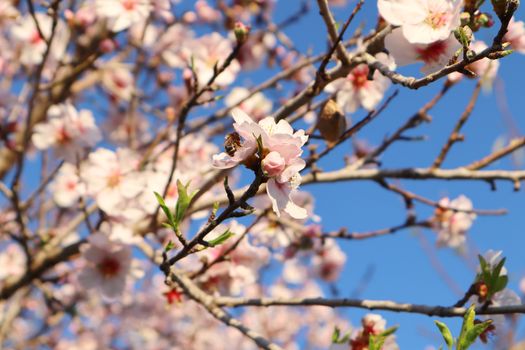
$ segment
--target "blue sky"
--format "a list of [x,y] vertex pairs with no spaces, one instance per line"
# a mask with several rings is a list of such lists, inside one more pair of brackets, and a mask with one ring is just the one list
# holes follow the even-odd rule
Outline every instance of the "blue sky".
[[[479,217],[469,233],[470,256],[463,257],[448,249],[435,249],[435,234],[429,230],[417,231],[405,230],[394,235],[371,240],[341,242],[347,257],[347,265],[337,286],[341,296],[350,296],[367,270],[372,269],[374,274],[359,297],[369,299],[380,299],[436,305],[452,305],[459,297],[436,271],[428,256],[433,255],[453,282],[463,290],[468,288],[474,276],[475,252],[490,249],[503,250],[510,273],[510,287],[517,291],[517,285],[525,272],[525,261],[523,251],[525,228],[525,198],[523,192],[514,193],[510,183],[499,183],[496,191],[492,191],[487,183],[430,181],[401,181],[401,186],[435,200],[445,196],[455,197],[463,193],[471,198],[476,208],[485,209],[508,208],[509,214],[502,217]],[[504,93],[494,91],[482,94],[471,118],[463,130],[466,137],[465,142],[456,144],[444,164],[444,168],[461,166],[489,154],[496,138],[505,135],[518,136],[525,130],[523,90],[525,56],[516,53],[502,60],[499,72],[500,86],[504,86]],[[404,206],[399,197],[383,190],[369,181],[324,185],[314,185],[302,188],[316,197],[316,213],[322,216],[325,230],[337,229],[344,226],[353,231],[368,231],[402,223],[405,217]],[[431,112],[432,122],[413,131],[412,135],[428,135],[426,142],[394,144],[382,158],[384,167],[429,166],[437,155],[472,93],[474,82],[470,81],[456,86]],[[399,126],[437,92],[442,84],[438,83],[415,91],[401,88],[399,96],[379,119],[372,123],[359,134],[359,138],[367,138],[372,145],[380,143],[384,136]],[[401,349],[422,349],[428,345],[441,345],[440,336],[433,323],[433,319],[426,316],[381,312],[390,324],[399,324],[398,341]],[[322,21],[313,0],[311,10],[301,21],[285,30],[300,50],[311,50],[317,54],[326,48],[326,37]],[[364,8],[356,18],[353,27],[364,21],[368,28],[376,22],[376,1],[365,2]],[[351,151],[350,144],[344,144],[330,159],[321,164],[324,170],[334,169],[341,164],[341,157]],[[299,7],[300,1],[281,1],[277,5],[277,21]],[[497,102],[505,97],[515,125],[510,129]],[[354,3],[350,0],[348,8],[333,8],[336,20],[343,22],[349,14]],[[348,309],[343,311],[355,325],[364,311]],[[496,163],[494,167],[515,168],[516,164],[507,158]],[[480,33],[476,36],[489,42],[496,28]],[[419,218],[424,218],[433,211],[427,207],[418,205]],[[459,320],[445,320],[455,332],[459,332]],[[525,19],[525,10],[519,9],[516,15],[517,19]],[[352,117],[355,122],[365,114],[359,110]],[[406,74],[418,74],[417,69],[402,69]],[[424,238],[431,250],[423,248],[420,237]],[[521,331],[518,335],[525,338],[525,332]],[[483,6],[489,11],[490,2]]]

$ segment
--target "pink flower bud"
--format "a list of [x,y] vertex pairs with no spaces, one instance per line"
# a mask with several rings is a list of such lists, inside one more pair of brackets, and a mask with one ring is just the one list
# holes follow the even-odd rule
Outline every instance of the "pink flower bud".
[[183,17],[182,17],[184,22],[190,24],[194,23],[197,19],[197,17],[196,13],[192,11],[187,11],[189,12],[184,13]]
[[115,42],[111,39],[105,39],[100,42],[100,46],[99,47],[101,51],[105,53],[109,53],[115,50],[117,46]]
[[250,26],[248,26],[239,21],[237,23],[236,21],[234,28],[234,32],[236,39],[239,44],[245,43],[247,39],[250,32]]
[[285,166],[285,160],[278,152],[272,151],[263,159],[262,164],[262,168],[265,173],[270,177],[274,177],[280,174],[284,170]]

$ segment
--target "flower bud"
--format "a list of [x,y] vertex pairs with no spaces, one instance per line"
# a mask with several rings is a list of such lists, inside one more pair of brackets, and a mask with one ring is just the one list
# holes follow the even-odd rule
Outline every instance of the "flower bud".
[[109,53],[115,50],[117,46],[117,43],[111,39],[107,38],[103,40],[102,40],[99,45],[100,50],[104,53]]
[[249,35],[250,31],[250,26],[248,26],[239,21],[235,23],[234,28],[234,33],[238,44],[243,44],[247,39]]
[[266,156],[262,161],[261,165],[264,172],[268,177],[274,177],[280,174],[284,169],[286,165],[285,160],[278,152],[272,151],[266,155]]
[[470,23],[471,17],[469,12],[462,12],[460,15],[460,25],[463,26],[468,25]]

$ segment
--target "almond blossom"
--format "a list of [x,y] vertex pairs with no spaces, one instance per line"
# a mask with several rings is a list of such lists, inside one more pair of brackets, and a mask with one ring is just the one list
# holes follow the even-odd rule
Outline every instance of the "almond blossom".
[[396,26],[400,26],[403,34],[410,43],[419,43],[426,44],[441,40],[446,40],[454,29],[459,26],[462,1],[458,0],[378,0],[378,7],[380,15],[389,23]]
[[107,300],[113,300],[123,293],[126,283],[127,278],[130,273],[132,260],[132,253],[131,246],[118,242],[110,241],[103,233],[96,233],[87,238],[88,243],[81,246],[80,250],[86,263],[85,267],[79,273],[78,279],[83,288],[90,289],[98,289],[102,296]]
[[102,75],[102,85],[104,88],[114,100],[119,99],[125,101],[131,100],[134,92],[134,80],[130,66],[123,64],[106,64],[103,68],[101,73]]
[[[264,247],[256,247],[249,242],[248,238],[244,238],[240,242],[235,250],[228,254],[228,259],[212,266],[202,277],[201,282],[206,289],[211,290],[217,289],[221,295],[237,295],[243,292],[247,286],[257,283],[259,270],[267,264],[270,257],[270,253],[268,249]],[[224,244],[207,250],[201,255],[205,256],[207,261],[211,262],[220,257],[226,252],[231,249],[233,245],[237,241],[238,237],[233,237]],[[247,229],[243,226],[234,221],[229,224],[228,230],[238,235],[242,234]],[[221,225],[210,233],[210,239],[212,239],[225,231],[226,227]]]
[[2,282],[7,278],[14,276],[20,276],[24,273],[26,264],[26,257],[20,245],[16,243],[12,243],[4,244],[4,242],[1,242],[0,249],[0,266],[3,266],[0,270],[0,287],[2,286]]
[[162,58],[170,67],[179,68],[185,68],[188,64],[187,57],[184,56],[183,51],[183,47],[188,44],[188,42],[192,40],[194,36],[194,32],[187,28],[188,27],[179,23],[175,23],[169,27],[157,41],[154,47],[154,53]]
[[227,149],[227,151],[213,156],[213,165],[221,170],[233,167],[241,162],[248,166],[256,161],[257,137],[261,140],[263,149],[262,151],[263,157],[260,164],[264,173],[268,178],[266,189],[274,211],[278,215],[283,211],[294,218],[301,219],[306,217],[307,213],[305,209],[298,206],[293,202],[291,196],[300,184],[301,178],[299,173],[305,166],[305,161],[300,158],[302,151],[301,147],[305,144],[308,138],[302,129],[294,133],[289,123],[284,120],[275,123],[274,119],[269,117],[263,119],[257,123],[240,109],[236,109],[231,112],[235,122],[233,126],[236,132],[230,135],[234,142],[233,149]]
[[54,180],[50,185],[50,190],[53,195],[53,199],[58,206],[62,207],[69,207],[75,204],[86,192],[86,187],[79,177],[77,168],[72,163],[64,163],[60,168]]
[[277,39],[273,33],[250,33],[247,39],[241,47],[237,58],[241,65],[243,70],[253,70],[259,68],[269,53],[273,51],[277,43]]
[[110,29],[115,32],[119,32],[128,28],[133,24],[145,21],[152,9],[152,6],[150,0],[96,0],[95,5],[97,14],[102,17],[108,18]]
[[429,74],[438,70],[446,66],[453,57],[456,51],[462,47],[451,33],[446,40],[441,40],[426,44],[413,44],[408,41],[403,34],[401,28],[395,28],[385,39],[385,47],[393,57],[397,66],[401,66],[421,62],[425,63],[421,69],[424,74]]
[[[345,78],[341,78],[326,86],[325,91],[329,93],[336,93],[337,103],[348,113],[354,113],[358,108],[362,107],[367,110],[372,110],[379,104],[386,90],[390,87],[391,81],[376,70],[373,75],[372,80],[368,80],[368,76],[370,71],[368,65],[364,64],[360,64],[353,69]],[[389,69],[393,70],[396,68],[393,58],[383,53],[380,53],[375,56],[380,62],[386,65]]]
[[45,150],[51,148],[55,151],[55,156],[62,157],[74,163],[85,149],[92,147],[100,141],[101,137],[100,131],[96,125],[95,120],[90,110],[83,110],[77,111],[75,107],[69,103],[64,104],[51,106],[48,111],[48,121],[36,125],[32,137],[33,144],[40,150]]
[[510,43],[510,47],[515,51],[525,54],[525,23],[522,21],[516,21],[513,16],[508,26],[507,31],[502,41]]
[[333,282],[337,280],[343,268],[346,261],[346,255],[335,242],[334,240],[330,240],[325,242],[325,243],[312,259],[312,263],[316,276],[328,282]]
[[437,208],[434,219],[434,227],[438,233],[437,244],[440,246],[447,246],[453,248],[460,248],[466,242],[466,233],[476,218],[476,214],[472,212],[473,206],[471,200],[462,195],[451,201],[449,198],[444,198],[439,201],[439,205],[446,209]]
[[[47,46],[46,39],[48,40],[51,36],[52,26],[52,18],[46,14],[42,13],[36,13],[34,18],[29,15],[20,18],[16,24],[12,26],[11,31],[14,40],[20,44],[21,48],[21,52],[20,61],[24,64],[30,66],[41,63]],[[68,32],[67,28],[62,21],[58,21],[55,31],[56,34],[53,41],[51,50],[49,52],[51,57],[57,60],[65,58],[64,57],[68,36]],[[35,18],[38,22],[41,32],[38,31],[35,22]]]
[[[198,80],[198,85],[205,86],[215,73],[215,67],[220,66],[233,51],[232,41],[222,36],[216,32],[193,39],[193,32],[189,30],[184,26],[179,24],[172,25],[168,32],[162,36],[158,45],[156,45],[156,50],[169,65],[174,68],[187,69],[193,62],[193,69]],[[235,58],[223,72],[216,77],[214,83],[221,86],[225,86],[232,83],[240,69],[240,64]],[[191,71],[189,71],[191,77]]]
[[[192,41],[183,48],[183,56],[186,60],[185,64],[188,65],[193,57],[194,69],[200,86],[206,85],[211,78],[215,73],[215,66],[221,66],[233,50],[232,43],[230,40],[223,37],[218,32],[213,32],[212,34],[206,35]],[[240,65],[237,60],[233,60],[225,70],[215,79],[215,83],[221,86],[229,85],[233,82],[240,69]]]
[[115,152],[104,148],[100,148],[90,154],[86,163],[82,164],[81,171],[81,177],[86,184],[88,194],[93,195],[99,208],[109,213],[111,212],[121,204],[137,196],[143,189],[144,179],[134,170],[137,163],[136,157],[131,151],[124,149],[119,149]]
[[254,94],[243,102],[239,104],[239,102],[247,97],[251,93],[248,89],[241,87],[236,87],[231,90],[229,95],[225,99],[225,105],[228,107],[236,106],[241,109],[247,114],[253,118],[257,121],[262,119],[271,112],[272,108],[272,102],[264,96],[264,94],[260,92]]

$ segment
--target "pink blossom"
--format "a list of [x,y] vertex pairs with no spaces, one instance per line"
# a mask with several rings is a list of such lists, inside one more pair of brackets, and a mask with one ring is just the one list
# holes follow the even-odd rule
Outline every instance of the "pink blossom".
[[134,93],[134,79],[129,66],[124,64],[115,63],[113,64],[106,64],[102,70],[102,85],[107,92],[114,98],[120,99],[124,101],[130,101]]
[[74,205],[86,192],[86,187],[79,177],[77,169],[73,164],[64,162],[50,186],[50,190],[53,196],[53,199],[58,206],[63,207],[69,207]]
[[[21,47],[21,53],[20,60],[23,64],[31,66],[41,63],[47,46],[46,40],[43,38],[50,39],[52,28],[52,18],[44,13],[36,13],[35,17],[39,24],[39,26],[44,37],[42,37],[36,26],[33,18],[29,15],[20,18],[16,24],[12,26],[11,31],[14,41],[20,43]],[[52,48],[50,51],[50,57],[56,60],[64,59],[65,50],[69,36],[68,30],[63,21],[58,21]]]
[[229,107],[236,106],[241,109],[247,114],[252,117],[257,121],[262,119],[270,113],[272,109],[272,101],[266,98],[263,93],[259,92],[255,93],[251,97],[239,104],[237,103],[243,99],[250,94],[248,89],[241,87],[234,87],[225,99],[225,105]]
[[331,282],[336,281],[346,261],[346,255],[332,239],[325,242],[325,243],[312,259],[312,263],[316,276],[326,281]]
[[102,17],[108,18],[111,31],[118,32],[127,29],[133,24],[145,21],[147,18],[152,8],[150,0],[96,0],[95,3],[97,14]]
[[411,64],[418,62],[423,62],[424,64],[421,70],[425,75],[436,71],[447,65],[457,50],[462,47],[452,34],[447,39],[433,42],[428,44],[413,44],[408,41],[403,34],[401,28],[397,28],[385,38],[385,47],[394,58],[396,65],[401,66]]
[[130,140],[134,136],[139,143],[145,143],[151,139],[151,135],[148,120],[143,115],[136,112],[133,118],[129,118],[129,115],[116,108],[111,108],[102,126],[102,129],[109,139],[117,145],[126,145]]
[[119,149],[115,152],[102,148],[100,148],[90,154],[86,163],[83,164],[81,170],[81,176],[87,185],[87,190],[89,194],[95,196],[96,202],[99,207],[106,212],[110,213],[120,205],[125,202],[137,196],[143,190],[143,178],[136,173],[135,168],[137,160],[135,155],[128,150],[124,149]]
[[171,11],[171,0],[151,0],[153,8],[153,13],[158,17],[162,19],[167,23],[171,23],[174,21],[174,17]]
[[[233,49],[231,40],[222,37],[218,32],[213,32],[212,34],[206,35],[189,42],[183,49],[183,56],[186,60],[185,63],[187,66],[193,57],[194,67],[198,80],[200,86],[205,86],[214,74],[214,67],[222,65]],[[215,80],[215,84],[222,86],[228,85],[232,83],[240,69],[238,60],[233,60],[230,64]]]
[[277,39],[273,33],[250,33],[246,41],[241,47],[237,58],[241,65],[243,70],[253,70],[259,68],[268,54],[270,52],[276,47]]
[[522,21],[516,21],[513,17],[508,25],[507,32],[503,38],[503,42],[509,42],[512,49],[525,55],[525,23]]
[[162,57],[162,58],[170,67],[177,68],[185,68],[188,64],[188,57],[184,57],[183,47],[190,41],[193,39],[194,35],[193,31],[189,30],[186,26],[176,22],[175,24],[171,25],[157,41],[154,47],[154,52]]
[[[468,198],[462,195],[451,201],[447,198],[444,198],[439,201],[440,206],[444,208],[453,208],[451,209],[438,209],[436,211],[434,223],[435,228],[438,232],[437,244],[440,246],[447,246],[453,248],[460,248],[464,243],[466,239],[466,234],[476,217],[476,213],[470,212],[473,208],[472,202]],[[460,211],[456,211],[452,209],[462,210]]]
[[132,253],[131,246],[122,243],[111,241],[103,234],[97,233],[88,237],[88,243],[81,246],[80,250],[85,261],[86,265],[79,274],[78,279],[81,285],[87,289],[97,288],[102,296],[108,300],[113,300],[123,293],[130,270],[132,259]]
[[[325,90],[330,93],[337,93],[336,98],[339,105],[342,106],[345,112],[351,113],[355,112],[358,108],[362,107],[368,110],[374,109],[382,99],[385,92],[389,87],[391,83],[389,79],[385,77],[378,71],[374,72],[373,79],[368,81],[369,67],[365,64],[360,64],[351,71],[346,78],[339,79],[332,83],[326,86]],[[391,70],[395,69],[394,59],[384,53],[380,53],[375,56],[380,62],[388,66]]]
[[[208,289],[218,289],[223,294],[238,295],[248,286],[257,283],[259,270],[267,264],[270,257],[270,253],[266,247],[257,247],[251,244],[247,238],[241,240],[237,248],[228,254],[229,259],[223,262],[216,264],[206,272],[202,279],[201,283]],[[221,256],[232,247],[238,238],[233,237],[225,243],[214,248],[207,249],[203,254],[211,262]],[[211,239],[221,234],[227,229],[238,235],[242,234],[246,228],[234,221],[227,228],[223,224],[210,233],[210,239]]]
[[456,0],[378,0],[378,7],[380,15],[389,23],[396,26],[400,26],[403,34],[410,43],[419,43],[426,44],[441,40],[446,40],[454,29],[459,26],[462,1]]
[[266,175],[270,177],[274,177],[282,173],[286,165],[285,159],[281,156],[278,152],[272,151],[261,161],[262,168]]
[[19,244],[15,243],[9,243],[5,245],[3,243],[0,249],[0,266],[3,266],[0,270],[0,286],[2,286],[2,281],[9,277],[16,276],[21,276],[25,271],[26,261],[26,257],[22,249]]
[[84,149],[92,147],[101,140],[101,135],[90,110],[83,110],[77,111],[73,105],[69,103],[64,104],[51,106],[48,111],[48,122],[37,124],[34,129],[32,140],[34,144],[38,149],[43,150],[53,148],[57,156],[61,156],[72,162],[76,161],[77,156],[82,153]]
[[197,0],[195,3],[195,11],[197,16],[199,20],[205,23],[211,23],[219,21],[221,18],[221,13],[217,10],[210,6],[206,0]]
[[90,3],[85,3],[75,12],[73,12],[69,9],[65,11],[65,17],[68,23],[68,24],[80,27],[86,29],[94,23],[98,17],[96,16],[94,4]]
[[[257,137],[261,139],[265,156],[262,160],[263,168],[265,163],[272,174],[266,174],[269,178],[266,189],[274,210],[279,216],[281,210],[298,219],[306,218],[307,211],[293,203],[291,199],[292,194],[300,184],[300,178],[299,171],[304,168],[305,162],[300,157],[302,153],[301,148],[308,139],[303,130],[298,131],[294,133],[288,122],[282,120],[277,123],[270,117],[265,118],[257,123],[240,109],[235,109],[231,112],[235,121],[234,126],[239,140],[233,153],[224,152],[213,156],[213,166],[222,169],[230,168],[240,163],[252,161],[257,149]],[[277,155],[281,156],[277,162]]]

